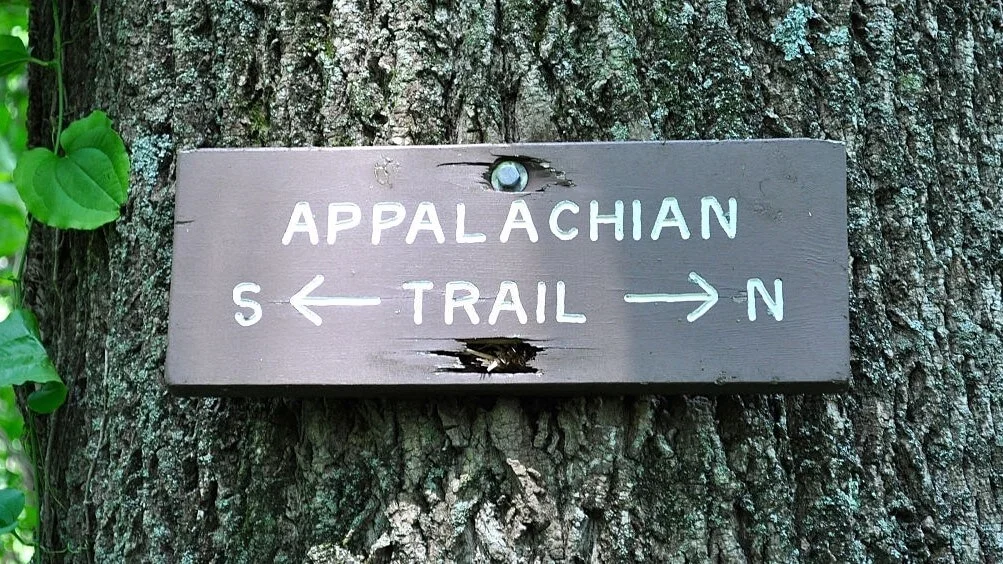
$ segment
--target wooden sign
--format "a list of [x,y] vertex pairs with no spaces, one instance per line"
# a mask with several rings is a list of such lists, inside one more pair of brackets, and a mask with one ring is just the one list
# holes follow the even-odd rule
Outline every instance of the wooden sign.
[[179,155],[166,383],[179,394],[319,393],[356,394],[464,392],[603,392],[826,391],[848,383],[849,367],[845,154],[842,144],[814,140],[606,143],[299,149],[196,150]]

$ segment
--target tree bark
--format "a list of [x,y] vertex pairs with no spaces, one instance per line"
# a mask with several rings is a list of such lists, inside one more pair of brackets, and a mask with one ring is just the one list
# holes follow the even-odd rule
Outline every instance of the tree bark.
[[[131,197],[120,221],[95,233],[34,231],[29,277],[30,297],[71,395],[63,409],[35,422],[44,483],[42,543],[49,548],[75,547],[77,551],[47,558],[72,562],[791,562],[1003,561],[999,468],[1003,468],[1003,212],[1003,7],[999,3],[865,0],[822,3],[630,0],[448,1],[333,0],[102,0],[96,3],[62,1],[70,119],[104,108],[120,128],[133,158]],[[848,392],[821,396],[473,397],[402,399],[187,399],[170,396],[162,384],[173,224],[173,182],[176,151],[199,147],[367,145],[738,137],[812,137],[845,141],[848,155],[852,384]],[[52,77],[37,68],[32,73],[32,130],[35,144],[51,142]],[[40,1],[31,14],[36,57],[51,52],[51,5]]]

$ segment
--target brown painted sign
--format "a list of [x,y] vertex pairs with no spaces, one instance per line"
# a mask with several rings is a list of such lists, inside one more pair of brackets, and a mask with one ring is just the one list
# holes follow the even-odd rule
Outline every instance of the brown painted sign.
[[181,394],[470,392],[821,391],[847,384],[849,373],[845,155],[842,144],[812,140],[604,143],[305,149],[197,150],[179,155],[167,366],[167,385]]

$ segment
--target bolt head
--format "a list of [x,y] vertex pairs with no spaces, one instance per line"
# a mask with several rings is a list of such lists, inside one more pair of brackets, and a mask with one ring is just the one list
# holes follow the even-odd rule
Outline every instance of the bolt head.
[[502,161],[493,169],[491,177],[491,181],[494,188],[499,191],[516,192],[520,192],[524,190],[528,181],[528,173],[524,165],[515,161]]

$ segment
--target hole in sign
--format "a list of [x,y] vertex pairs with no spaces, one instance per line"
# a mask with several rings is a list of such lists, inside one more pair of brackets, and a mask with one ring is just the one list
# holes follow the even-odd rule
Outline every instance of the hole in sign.
[[503,160],[493,167],[490,179],[493,187],[496,191],[511,192],[522,192],[526,187],[529,178],[527,170],[525,166],[517,161],[511,160]]
[[484,161],[460,161],[439,163],[437,167],[447,167],[470,166],[481,168],[481,177],[485,188],[493,191],[513,193],[528,192],[543,192],[552,187],[574,188],[575,184],[563,171],[558,169],[547,159],[518,155],[501,155],[490,162]]
[[491,188],[500,192],[546,191],[550,186],[575,187],[574,182],[567,178],[565,172],[554,168],[550,162],[544,159],[525,156],[499,156],[490,166],[485,176]]
[[538,370],[530,365],[538,353],[545,349],[533,345],[521,338],[473,338],[471,339],[456,339],[463,346],[458,350],[438,350],[429,352],[436,355],[453,357],[459,360],[460,366],[442,368],[441,372],[464,373],[491,374],[538,373]]

